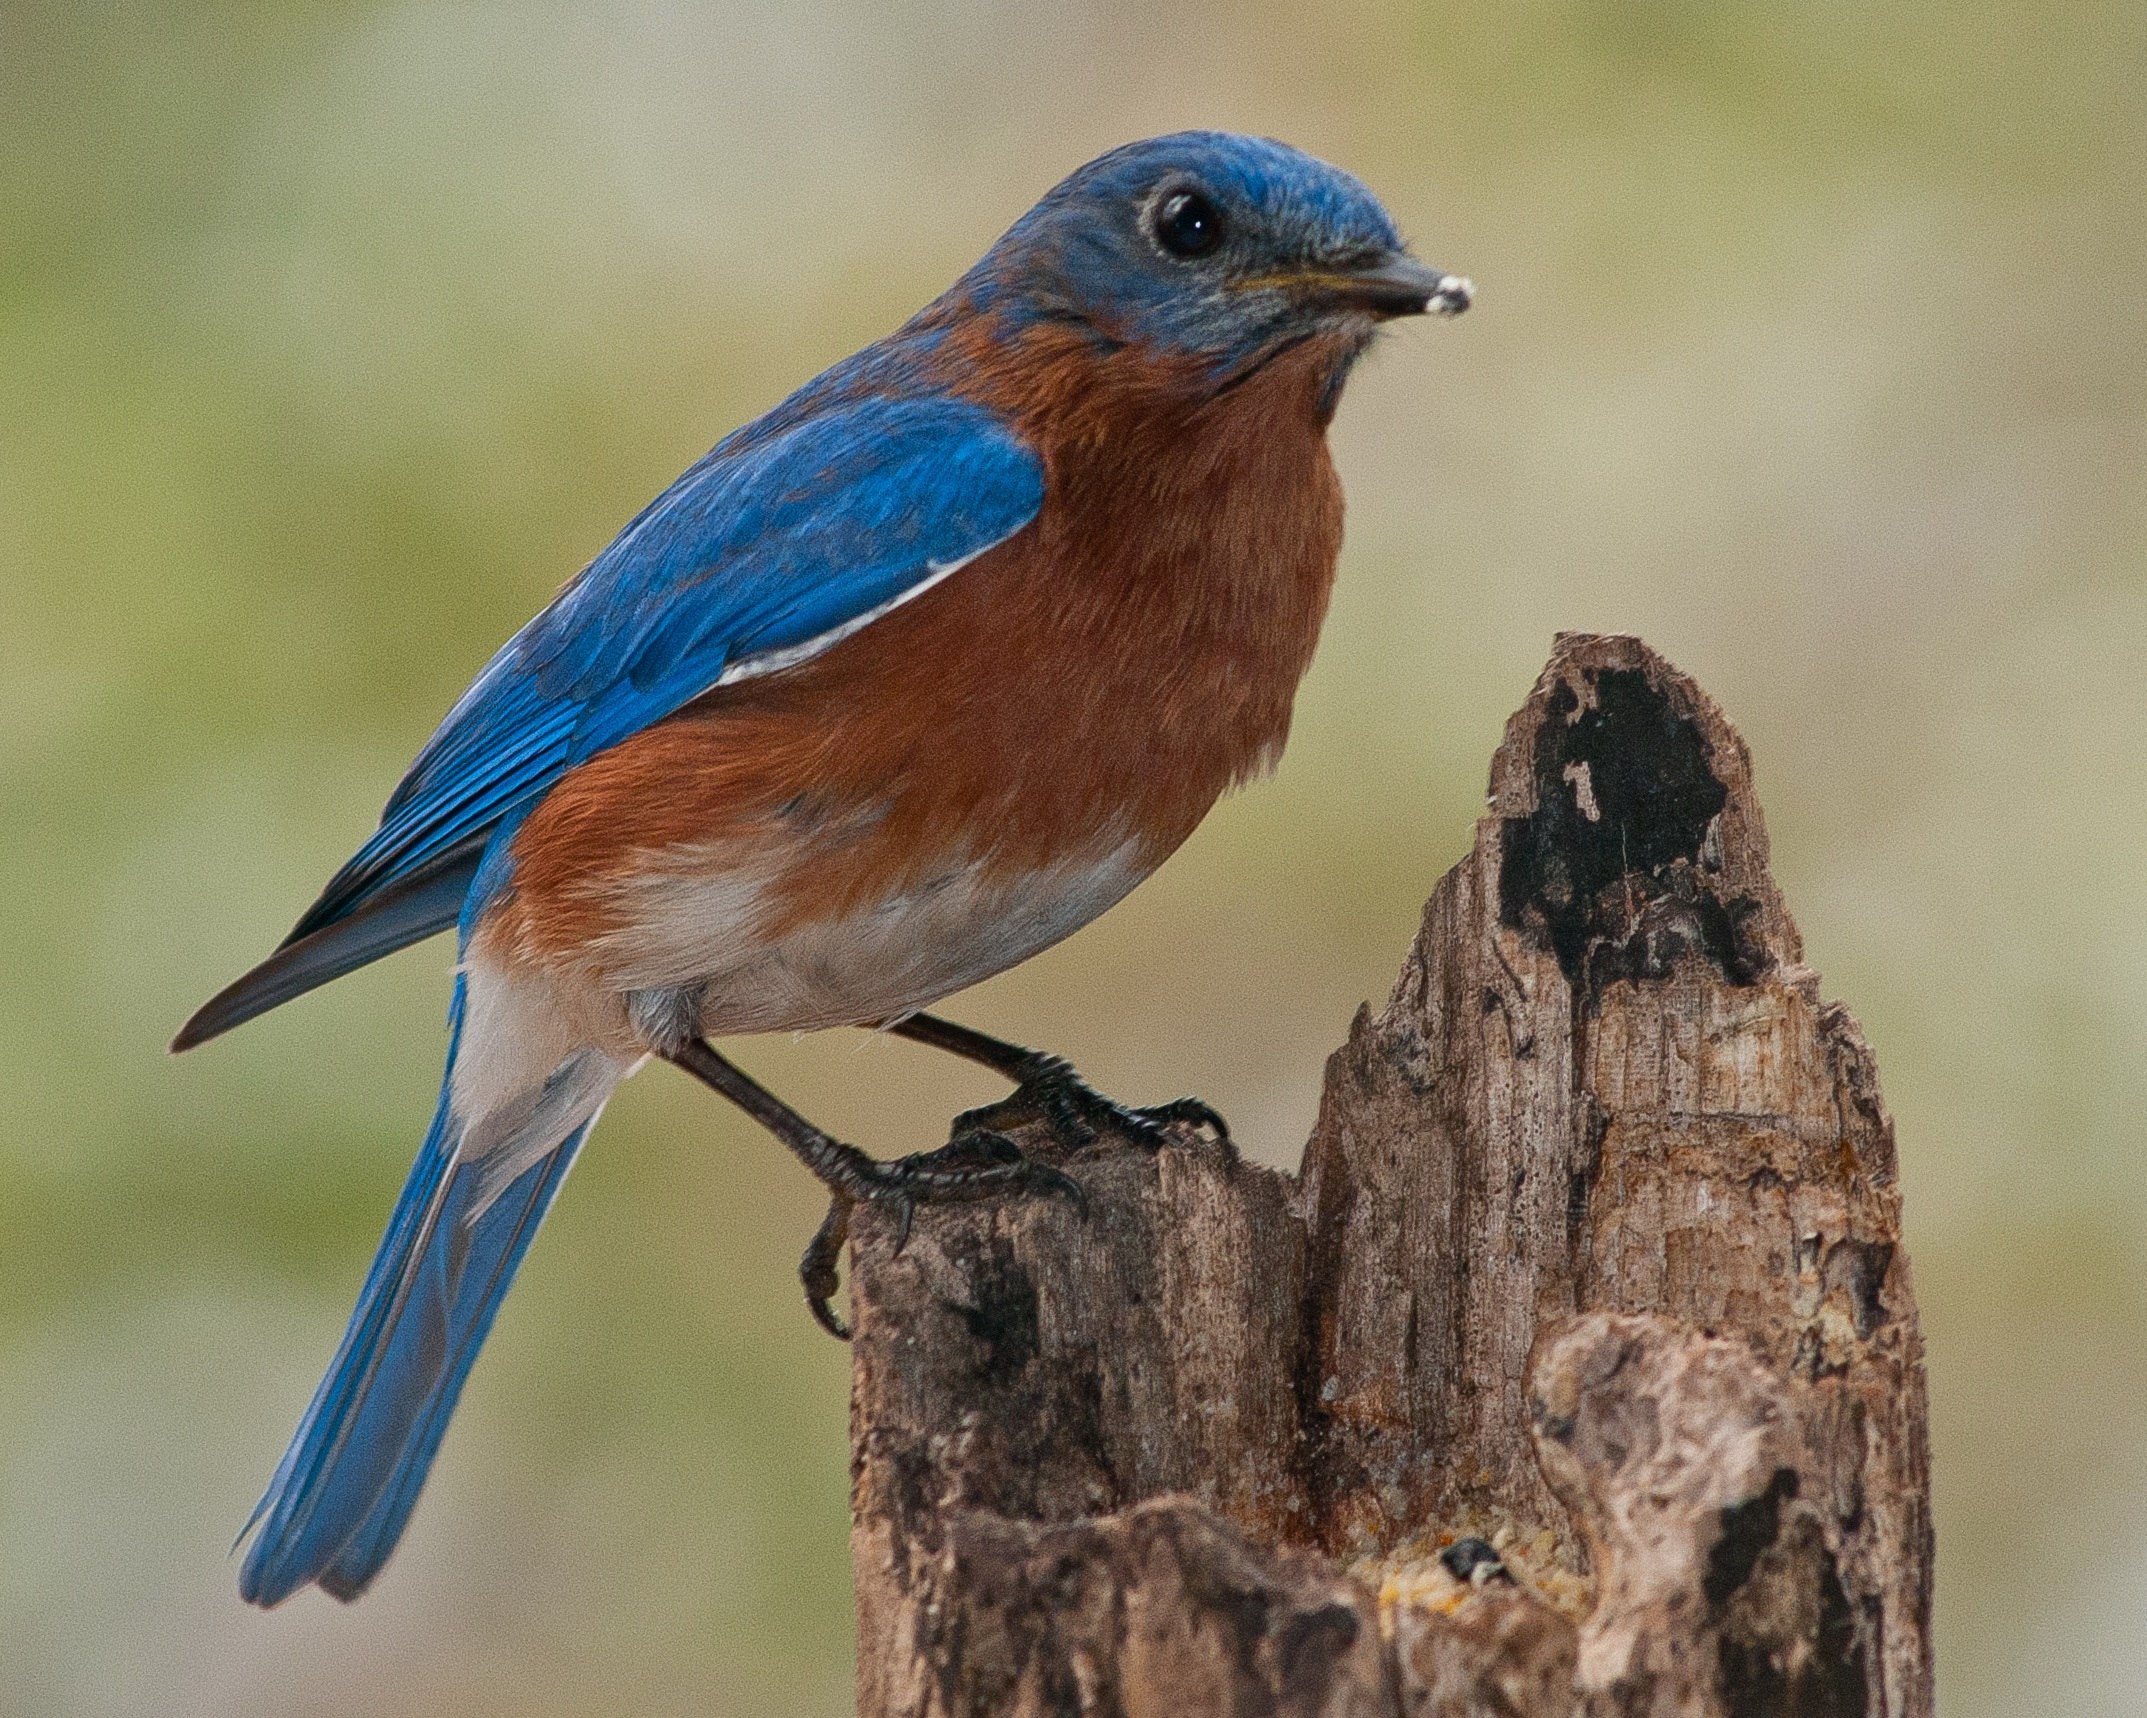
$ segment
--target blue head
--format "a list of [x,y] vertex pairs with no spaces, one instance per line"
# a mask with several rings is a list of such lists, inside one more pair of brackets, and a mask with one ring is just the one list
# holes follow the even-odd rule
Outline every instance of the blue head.
[[1382,319],[1431,311],[1450,315],[1468,307],[1470,286],[1412,258],[1382,205],[1356,177],[1277,141],[1198,130],[1127,144],[1085,165],[1052,190],[997,243],[964,283],[975,302],[1017,319],[1071,323],[1093,331],[1100,340],[1203,361],[1221,379],[1307,337],[1334,335],[1344,360],[1362,348]]

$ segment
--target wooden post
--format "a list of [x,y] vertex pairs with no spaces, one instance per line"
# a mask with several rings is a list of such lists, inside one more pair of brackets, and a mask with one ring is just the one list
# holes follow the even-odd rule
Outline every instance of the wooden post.
[[1386,1008],[1362,1011],[1329,1066],[1320,1117],[1298,1178],[1243,1164],[1206,1141],[1154,1153],[1106,1140],[1068,1162],[1090,1192],[1088,1216],[1049,1200],[922,1212],[906,1249],[869,1216],[854,1237],[853,1544],[859,1617],[859,1712],[869,1718],[1315,1714],[1372,1718],[1642,1714],[1928,1718],[1932,1555],[1923,1367],[1887,1118],[1869,1051],[1847,1010],[1824,1001],[1772,879],[1745,746],[1705,693],[1634,638],[1567,635],[1505,733],[1472,851],[1439,883]]

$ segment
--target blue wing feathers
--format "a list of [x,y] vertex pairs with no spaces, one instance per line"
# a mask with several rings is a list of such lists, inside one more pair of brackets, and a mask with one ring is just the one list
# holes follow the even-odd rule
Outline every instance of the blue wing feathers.
[[982,407],[946,396],[872,398],[828,405],[824,380],[810,411],[795,403],[728,438],[647,507],[557,598],[499,651],[445,718],[389,800],[380,825],[296,924],[278,954],[306,945],[305,960],[272,960],[236,982],[184,1027],[174,1046],[183,1049],[358,965],[454,923],[452,916],[407,914],[337,938],[373,901],[458,865],[465,880],[503,874],[471,858],[572,768],[694,701],[736,664],[833,634],[1022,529],[1041,508],[1044,475],[1038,458],[1005,423]]
[[390,802],[381,827],[348,868],[370,888],[498,818],[509,807],[546,789],[569,768],[692,701],[741,658],[796,647],[880,606],[931,575],[932,566],[973,554],[1021,529],[1042,504],[1042,468],[1031,451],[990,413],[962,401],[872,400],[821,416],[727,458],[721,446],[657,500],[489,665],[425,748]]
[[976,553],[1021,529],[1042,505],[1042,469],[1034,454],[991,413],[962,401],[937,399],[868,401],[832,411],[727,457],[721,446],[656,501],[494,659],[428,744],[391,800],[380,829],[352,861],[336,901],[354,900],[541,793],[570,768],[693,701],[737,661],[803,644],[877,608],[930,577],[934,567]]

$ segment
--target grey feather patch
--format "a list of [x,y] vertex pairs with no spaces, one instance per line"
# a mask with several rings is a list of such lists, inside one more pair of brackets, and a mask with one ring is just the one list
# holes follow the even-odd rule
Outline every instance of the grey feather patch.
[[594,1049],[578,1051],[566,1058],[539,1089],[490,1111],[465,1130],[456,1155],[464,1162],[481,1165],[471,1207],[463,1219],[470,1226],[524,1173],[596,1114],[616,1083],[619,1069],[610,1059]]
[[673,1053],[702,1034],[703,989],[698,984],[647,988],[631,992],[627,998],[628,1016],[636,1034],[658,1056]]

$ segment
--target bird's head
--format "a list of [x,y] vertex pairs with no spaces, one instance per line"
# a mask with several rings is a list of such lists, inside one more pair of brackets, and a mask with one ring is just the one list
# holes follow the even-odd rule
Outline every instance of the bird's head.
[[964,283],[978,306],[1021,321],[1072,322],[1108,342],[1195,361],[1220,381],[1308,339],[1329,338],[1344,369],[1383,320],[1422,313],[1457,314],[1472,302],[1471,283],[1412,258],[1382,204],[1356,177],[1277,141],[1198,130],[1127,144],[1089,163],[1054,188],[996,244]]

